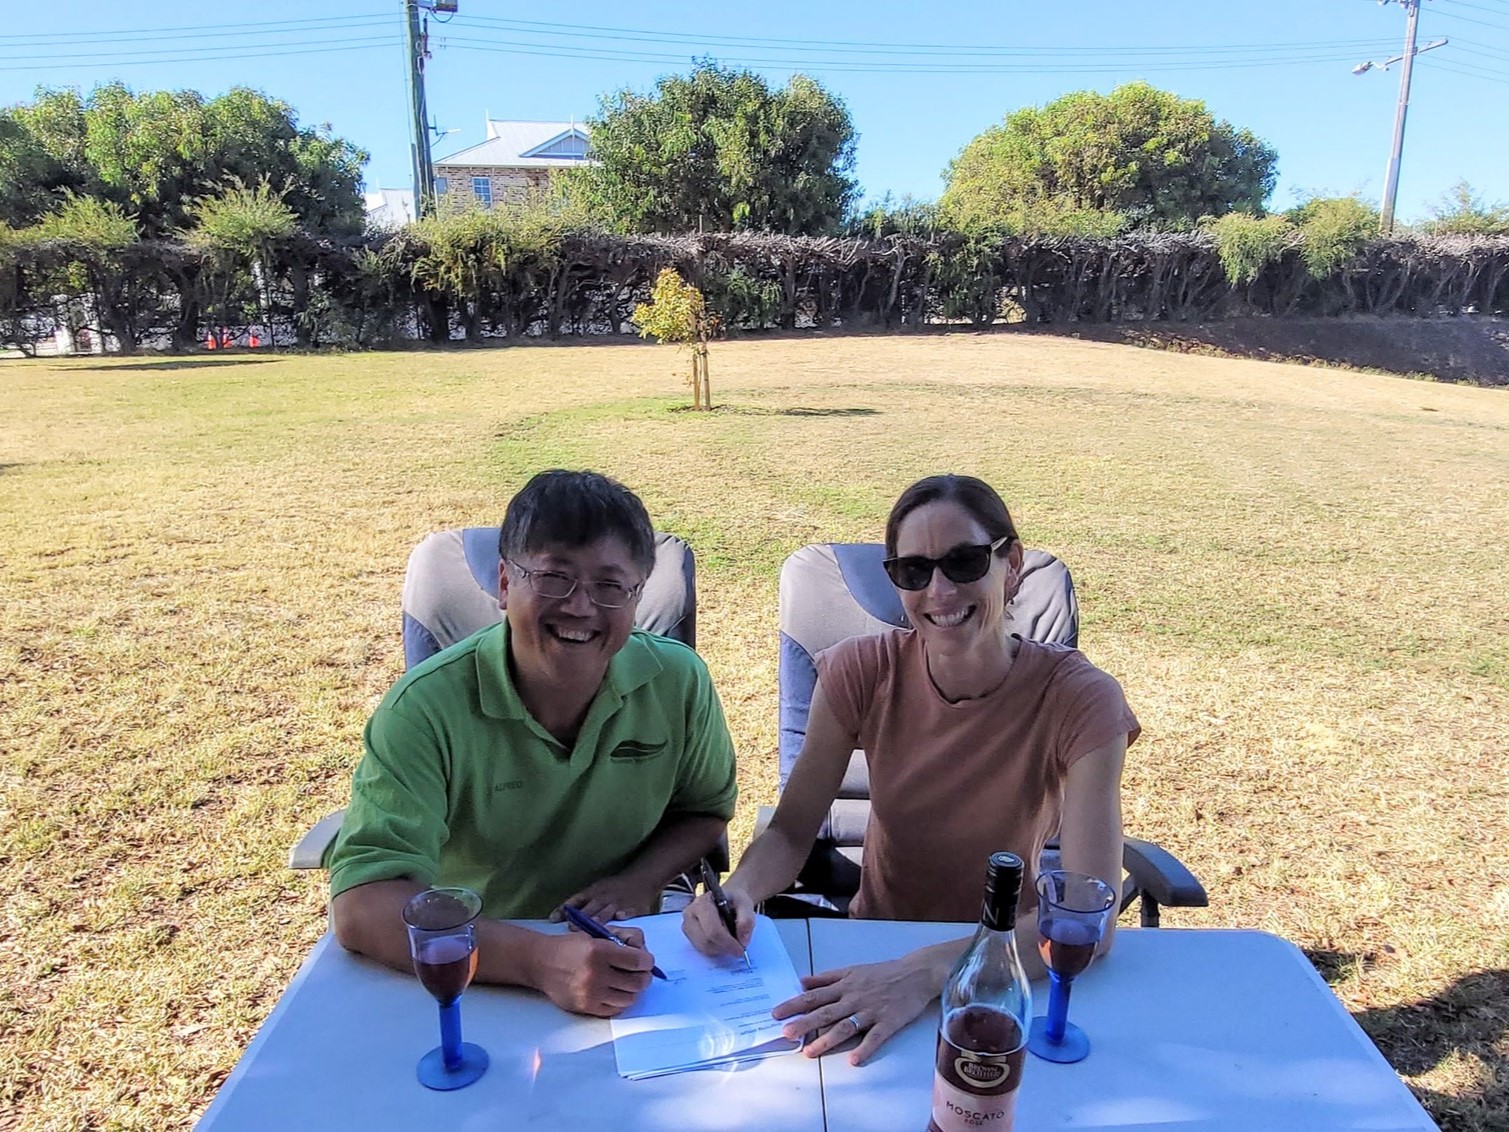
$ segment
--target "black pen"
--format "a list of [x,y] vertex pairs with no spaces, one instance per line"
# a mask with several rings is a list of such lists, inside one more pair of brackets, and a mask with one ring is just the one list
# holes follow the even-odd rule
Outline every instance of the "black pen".
[[[571,923],[584,932],[596,938],[606,940],[625,948],[631,947],[625,941],[610,931],[602,924],[592,917],[569,905],[562,905],[562,912]],[[655,978],[666,980],[668,976],[657,966],[652,966],[651,973]]]
[[[721,920],[729,934],[738,943],[736,916],[717,878],[707,859],[703,858],[700,862],[702,880],[706,890],[713,900]],[[747,967],[752,971],[752,965],[749,960],[747,950],[742,947],[740,949]]]

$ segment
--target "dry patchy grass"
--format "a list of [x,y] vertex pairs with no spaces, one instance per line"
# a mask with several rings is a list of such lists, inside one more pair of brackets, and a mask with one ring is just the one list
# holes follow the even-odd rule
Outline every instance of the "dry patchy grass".
[[509,493],[542,465],[593,465],[639,488],[660,526],[686,534],[699,554],[701,644],[722,692],[742,758],[737,846],[775,790],[775,572],[785,553],[810,540],[876,538],[891,498],[912,477],[946,468],[980,474],[1003,490],[1029,540],[1068,560],[1081,589],[1086,652],[1122,679],[1146,729],[1126,775],[1128,828],[1163,840],[1208,882],[1212,908],[1168,917],[1173,924],[1261,926],[1300,942],[1445,1128],[1509,1126],[1509,632],[1503,549],[1509,526],[1509,396],[1500,392],[1051,339],[963,336],[736,342],[714,350],[715,413],[678,412],[679,356],[643,345],[177,363],[6,363],[0,371],[8,408],[0,428],[0,882],[0,1126],[157,1128],[189,1124],[216,1089],[324,925],[321,882],[282,869],[285,848],[312,819],[343,803],[364,717],[399,670],[398,592],[407,549],[432,528],[497,521]]

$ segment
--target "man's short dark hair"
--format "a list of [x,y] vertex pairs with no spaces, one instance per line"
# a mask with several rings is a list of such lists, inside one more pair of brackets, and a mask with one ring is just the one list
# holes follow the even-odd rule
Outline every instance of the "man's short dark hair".
[[622,539],[635,566],[647,577],[655,564],[654,534],[646,508],[633,492],[612,478],[594,472],[553,469],[535,474],[509,503],[500,529],[499,554],[508,559],[554,547],[578,548],[608,536]]

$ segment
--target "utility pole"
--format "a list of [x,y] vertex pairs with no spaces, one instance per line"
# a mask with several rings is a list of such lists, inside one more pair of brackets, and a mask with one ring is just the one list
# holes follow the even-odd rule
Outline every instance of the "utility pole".
[[1401,73],[1401,82],[1397,106],[1391,155],[1387,170],[1380,224],[1381,234],[1388,235],[1392,233],[1397,195],[1414,61],[1416,53],[1417,30],[1420,0],[1398,0],[1407,10],[1407,26]]
[[[1396,0],[1407,12],[1407,25],[1404,51],[1401,55],[1382,62],[1364,62],[1353,68],[1353,74],[1362,74],[1376,68],[1386,70],[1395,63],[1402,63],[1401,82],[1397,105],[1392,148],[1387,170],[1380,219],[1380,230],[1383,235],[1391,235],[1393,227],[1414,60],[1417,55],[1446,45],[1450,41],[1445,37],[1417,47],[1418,18],[1421,0]],[[1390,0],[1379,0],[1379,4],[1386,4]]]
[[416,219],[424,217],[434,206],[434,177],[430,145],[430,135],[424,83],[424,67],[427,54],[427,28],[422,31],[420,20],[420,0],[401,0],[405,12],[407,69],[411,111],[411,156]]

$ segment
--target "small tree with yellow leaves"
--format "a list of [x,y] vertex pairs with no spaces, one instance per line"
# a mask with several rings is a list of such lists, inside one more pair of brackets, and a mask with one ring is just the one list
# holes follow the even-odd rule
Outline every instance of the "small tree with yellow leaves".
[[708,371],[708,343],[720,332],[721,320],[708,307],[700,290],[682,279],[674,268],[667,267],[660,271],[653,286],[650,303],[637,305],[631,317],[642,337],[653,337],[663,343],[690,345],[692,365],[689,380],[693,393],[693,408],[701,410],[712,409]]

